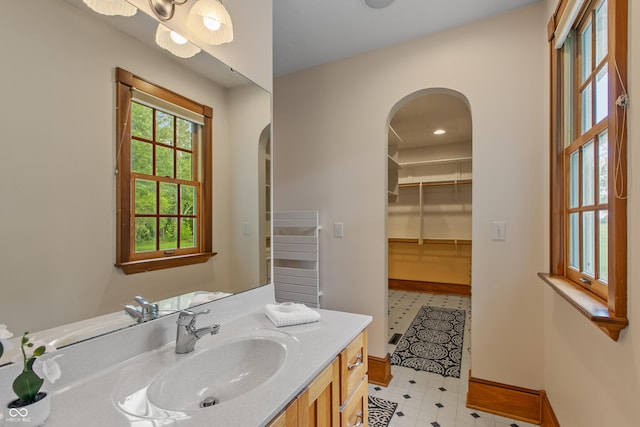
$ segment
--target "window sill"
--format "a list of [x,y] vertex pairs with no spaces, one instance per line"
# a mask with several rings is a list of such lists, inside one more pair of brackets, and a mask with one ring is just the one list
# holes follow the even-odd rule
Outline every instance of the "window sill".
[[144,272],[177,267],[202,263],[206,262],[210,258],[216,255],[216,252],[206,252],[208,253],[191,254],[159,259],[142,260],[119,263],[115,264],[115,266],[121,269],[126,275]]
[[627,317],[618,317],[608,309],[606,302],[561,276],[557,276],[545,273],[537,273],[540,278],[566,300],[584,316],[614,341],[618,340],[620,332],[629,325]]

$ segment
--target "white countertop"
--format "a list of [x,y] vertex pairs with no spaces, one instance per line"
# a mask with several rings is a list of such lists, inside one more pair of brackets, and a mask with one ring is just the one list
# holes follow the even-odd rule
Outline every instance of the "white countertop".
[[[251,304],[242,304],[248,309],[239,314],[233,304],[233,297],[217,302],[212,311],[219,309],[226,321],[219,317],[213,320],[222,324],[218,335],[204,337],[197,342],[194,353],[183,355],[175,354],[175,344],[169,341],[144,352],[118,360],[106,355],[112,352],[119,353],[124,335],[118,340],[113,338],[102,343],[93,343],[83,355],[81,345],[74,346],[74,354],[67,355],[69,360],[75,362],[80,357],[109,359],[108,365],[88,361],[85,367],[78,361],[78,369],[83,374],[76,374],[61,384],[45,384],[44,390],[52,393],[51,414],[45,426],[49,427],[102,426],[130,426],[134,427],[181,426],[251,427],[264,426],[282,410],[371,322],[371,316],[325,310],[321,310],[321,322],[277,328],[264,315],[264,303],[274,302],[270,298],[262,298],[269,290],[262,290],[260,298],[255,297]],[[272,334],[287,335],[294,344],[296,357],[285,364],[284,368],[264,383],[244,395],[211,407],[188,412],[177,418],[143,418],[127,414],[117,406],[124,397],[142,389],[152,379],[181,360],[241,336],[250,336],[255,331],[265,331]],[[160,325],[164,328],[160,335],[175,334],[175,318],[148,328],[146,336],[137,331],[136,340],[145,339],[151,342],[158,339]],[[211,324],[210,319],[203,315],[198,320],[198,327]],[[64,376],[72,366],[62,366]]]

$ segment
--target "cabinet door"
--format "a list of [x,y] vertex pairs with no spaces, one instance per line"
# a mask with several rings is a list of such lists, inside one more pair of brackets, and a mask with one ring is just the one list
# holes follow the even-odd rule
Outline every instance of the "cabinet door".
[[341,383],[341,397],[340,401],[343,405],[360,384],[363,378],[367,374],[368,368],[367,341],[367,332],[365,329],[361,334],[350,343],[340,355],[341,375],[340,379]]
[[339,409],[340,405],[339,401],[340,385],[339,364],[337,358],[333,363],[326,368],[311,384],[303,394],[299,397],[299,425],[305,427],[334,427],[339,425],[340,414]]
[[366,427],[368,424],[368,378],[365,374],[364,378],[361,382],[354,393],[350,398],[344,407],[341,413],[341,427]]
[[298,400],[294,399],[285,410],[267,425],[267,427],[299,427],[298,420]]

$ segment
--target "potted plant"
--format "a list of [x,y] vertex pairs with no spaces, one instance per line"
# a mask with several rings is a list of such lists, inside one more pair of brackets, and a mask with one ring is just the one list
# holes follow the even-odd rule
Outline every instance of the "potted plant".
[[[60,377],[60,369],[54,359],[60,356],[52,357],[45,361],[36,359],[45,353],[46,345],[37,345],[30,341],[29,333],[25,332],[21,339],[20,344],[22,356],[22,371],[13,382],[12,388],[17,398],[5,405],[4,416],[6,426],[15,424],[22,427],[43,425],[50,413],[50,396],[45,392],[40,391],[44,383],[43,376],[53,383]],[[4,343],[0,340],[0,357],[4,350]],[[4,337],[11,336],[5,332]]]

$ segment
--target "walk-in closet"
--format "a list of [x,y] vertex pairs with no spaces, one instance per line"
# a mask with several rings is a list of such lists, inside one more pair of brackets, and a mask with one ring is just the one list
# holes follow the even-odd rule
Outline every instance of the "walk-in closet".
[[441,93],[431,93],[421,94],[405,102],[392,117],[388,131],[389,150],[388,169],[388,274],[390,288],[469,295],[471,291],[472,144],[471,137],[471,116],[467,103],[460,95],[448,91]]

